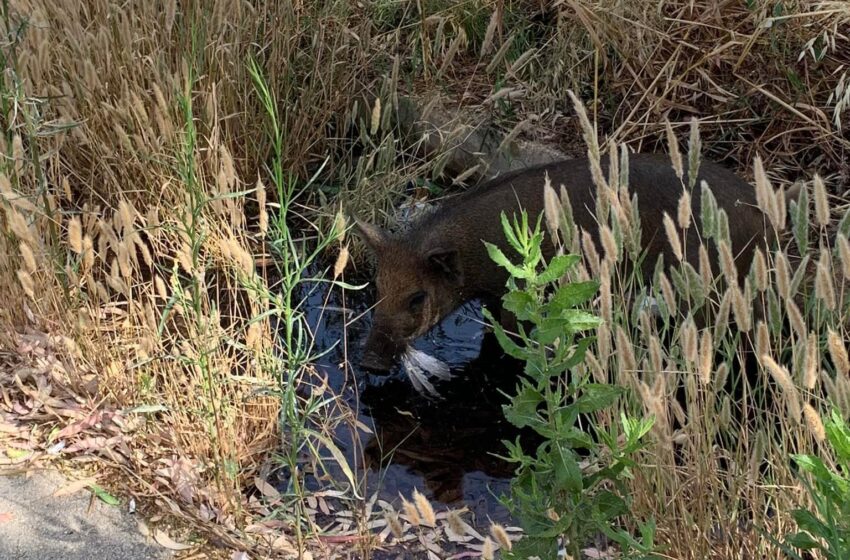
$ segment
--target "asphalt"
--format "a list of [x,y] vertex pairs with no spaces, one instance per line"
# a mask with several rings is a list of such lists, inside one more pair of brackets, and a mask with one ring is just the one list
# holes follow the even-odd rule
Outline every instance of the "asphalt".
[[52,493],[70,483],[56,472],[40,471],[28,476],[0,476],[0,560],[155,560],[173,558],[172,553],[143,535],[134,514],[129,513],[127,505],[111,506],[98,499],[92,500],[90,492],[82,490],[67,496],[54,497]]

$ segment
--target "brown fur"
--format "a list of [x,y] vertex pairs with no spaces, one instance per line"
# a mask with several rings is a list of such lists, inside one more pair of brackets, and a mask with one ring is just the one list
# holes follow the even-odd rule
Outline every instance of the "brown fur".
[[[595,209],[595,192],[587,159],[551,163],[508,174],[449,200],[414,223],[406,233],[394,236],[375,226],[358,222],[358,230],[377,257],[377,283],[378,299],[373,317],[373,328],[366,343],[362,365],[374,370],[388,370],[410,341],[423,334],[464,302],[477,297],[495,299],[504,293],[508,273],[490,260],[482,240],[493,243],[510,255],[499,217],[503,210],[509,216],[523,208],[534,218],[543,211],[544,174],[548,175],[556,190],[563,184],[569,195],[575,221],[579,228],[591,232],[599,248]],[[675,219],[682,186],[665,155],[634,154],[630,158],[629,191],[638,195],[643,249],[647,251],[644,270],[645,278],[650,274],[659,254],[663,254],[666,264],[675,260],[664,232],[662,219],[665,212]],[[709,162],[701,162],[698,179],[706,181],[712,189],[718,204],[728,215],[732,248],[741,277],[749,268],[756,245],[765,239],[765,218],[757,207],[753,187],[725,168]],[[700,239],[694,226],[687,229],[686,258],[696,268]],[[698,186],[692,196],[692,212],[698,217],[701,205]],[[552,243],[544,243],[544,255],[549,258],[554,251]],[[603,160],[603,169],[607,174],[607,163]]]

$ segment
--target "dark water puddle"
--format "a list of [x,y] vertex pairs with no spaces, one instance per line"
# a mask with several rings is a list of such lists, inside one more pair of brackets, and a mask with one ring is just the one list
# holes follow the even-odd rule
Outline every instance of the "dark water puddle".
[[400,495],[409,499],[416,488],[432,501],[455,507],[468,506],[475,520],[486,524],[490,520],[507,524],[510,515],[496,498],[507,492],[512,466],[492,454],[504,454],[503,439],[514,440],[520,433],[504,419],[501,407],[507,400],[500,392],[514,393],[521,365],[503,354],[492,334],[485,334],[480,307],[475,302],[464,305],[414,345],[450,365],[453,379],[446,381],[432,380],[440,394],[440,399],[429,398],[415,391],[405,373],[398,368],[387,377],[368,375],[356,366],[369,326],[368,313],[356,320],[367,308],[373,294],[347,291],[343,298],[336,288],[329,296],[326,288],[315,288],[307,297],[308,320],[315,337],[318,352],[333,348],[315,364],[336,394],[340,394],[357,413],[359,421],[374,433],[355,437],[350,427],[341,428],[336,435],[336,441],[359,477],[365,476],[367,497],[378,491],[380,498],[398,505]]

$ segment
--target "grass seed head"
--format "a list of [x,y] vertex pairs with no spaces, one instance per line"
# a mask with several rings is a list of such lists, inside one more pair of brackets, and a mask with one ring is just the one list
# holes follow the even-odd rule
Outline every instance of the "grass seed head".
[[501,549],[509,551],[512,549],[512,542],[509,537],[507,532],[503,526],[499,524],[492,524],[490,528],[490,532],[494,539]]
[[820,176],[816,174],[813,180],[813,190],[815,206],[815,219],[818,226],[823,228],[829,225],[830,219],[830,213],[829,204],[824,183]]
[[683,259],[683,254],[680,236],[676,227],[671,217],[665,211],[663,219],[664,226],[668,241],[673,251],[674,255],[680,263]]
[[827,344],[830,355],[838,373],[844,376],[850,375],[850,359],[848,359],[848,353],[841,335],[836,331],[830,328],[828,331]]
[[827,257],[828,252],[823,251],[817,265],[817,270],[815,280],[815,296],[822,301],[825,307],[830,311],[834,311],[836,307],[836,299],[830,264]]
[[684,171],[682,157],[679,147],[679,144],[669,120],[665,120],[665,127],[668,147],[669,149],[672,166],[678,178],[682,180],[684,176]]
[[417,509],[424,524],[431,527],[436,527],[436,515],[428,499],[421,493],[415,489],[413,495],[414,501]]
[[419,526],[421,523],[421,519],[418,511],[415,505],[402,497],[402,506],[406,516],[407,516],[410,523],[415,526]]
[[495,548],[493,542],[489,537],[485,537],[482,548],[481,556],[482,560],[493,560],[495,553]]
[[816,333],[810,331],[806,344],[806,351],[804,364],[804,368],[803,384],[806,389],[811,390],[815,388],[818,378],[818,371],[820,363],[820,352],[818,343],[819,341]]
[[796,423],[800,423],[802,418],[801,401],[800,395],[791,378],[786,368],[777,364],[769,355],[765,354],[761,357],[764,366],[772,376],[775,382],[780,387],[783,396],[786,402],[787,409],[789,414]]
[[824,426],[820,416],[811,404],[805,403],[803,406],[802,411],[806,426],[814,438],[819,443],[825,441],[826,437]]

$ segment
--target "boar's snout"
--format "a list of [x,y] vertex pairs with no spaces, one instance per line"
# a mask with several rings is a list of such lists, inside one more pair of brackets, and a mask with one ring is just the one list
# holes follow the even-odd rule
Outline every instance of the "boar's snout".
[[398,355],[403,349],[398,346],[384,331],[373,327],[364,346],[363,355],[360,361],[360,366],[378,373],[387,374],[393,366]]

